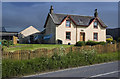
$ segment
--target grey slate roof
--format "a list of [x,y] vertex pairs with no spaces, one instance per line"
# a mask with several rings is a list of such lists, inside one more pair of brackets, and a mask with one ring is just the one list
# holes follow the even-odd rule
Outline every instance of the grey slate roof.
[[97,18],[103,26],[103,27],[107,27],[102,20],[98,17]]
[[[61,14],[51,13],[53,14],[49,14],[53,20],[54,23],[57,24],[61,24],[61,23],[67,16],[71,16],[70,17],[75,23],[75,24],[79,26],[80,25],[87,26],[96,18],[92,16],[87,16],[73,15]],[[106,28],[107,27],[102,20],[98,17],[97,18],[99,21],[101,25],[102,23],[102,26]]]
[[16,32],[0,32],[0,36],[13,36],[19,34]]

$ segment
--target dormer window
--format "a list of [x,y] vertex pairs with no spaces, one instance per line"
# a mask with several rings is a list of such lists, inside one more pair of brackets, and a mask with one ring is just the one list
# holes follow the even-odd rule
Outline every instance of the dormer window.
[[70,24],[70,20],[66,20],[66,27],[71,27]]
[[98,22],[96,20],[94,23],[94,28],[98,28]]

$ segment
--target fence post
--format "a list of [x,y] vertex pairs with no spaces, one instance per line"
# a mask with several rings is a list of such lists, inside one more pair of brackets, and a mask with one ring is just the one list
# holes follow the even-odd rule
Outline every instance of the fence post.
[[120,51],[120,41],[117,45],[117,51]]
[[30,51],[28,51],[28,59],[30,59]]
[[[70,52],[72,52],[72,47],[70,47]],[[69,53],[69,52],[68,51],[68,53]]]
[[19,59],[19,51],[17,52],[18,56],[18,61]]

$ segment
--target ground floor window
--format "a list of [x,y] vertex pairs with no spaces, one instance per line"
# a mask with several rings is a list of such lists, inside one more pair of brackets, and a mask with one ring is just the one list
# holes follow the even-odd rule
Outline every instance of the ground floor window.
[[97,41],[98,39],[98,33],[94,33],[93,38],[94,41]]
[[66,38],[67,40],[71,40],[71,32],[66,32]]

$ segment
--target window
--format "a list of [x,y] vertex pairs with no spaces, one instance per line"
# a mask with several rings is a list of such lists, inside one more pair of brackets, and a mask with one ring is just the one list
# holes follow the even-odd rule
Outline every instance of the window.
[[98,39],[98,33],[94,33],[94,41],[97,41]]
[[66,32],[66,38],[67,40],[71,40],[71,32]]
[[70,27],[70,20],[66,20],[66,27]]
[[98,22],[96,20],[94,23],[94,28],[98,28]]

